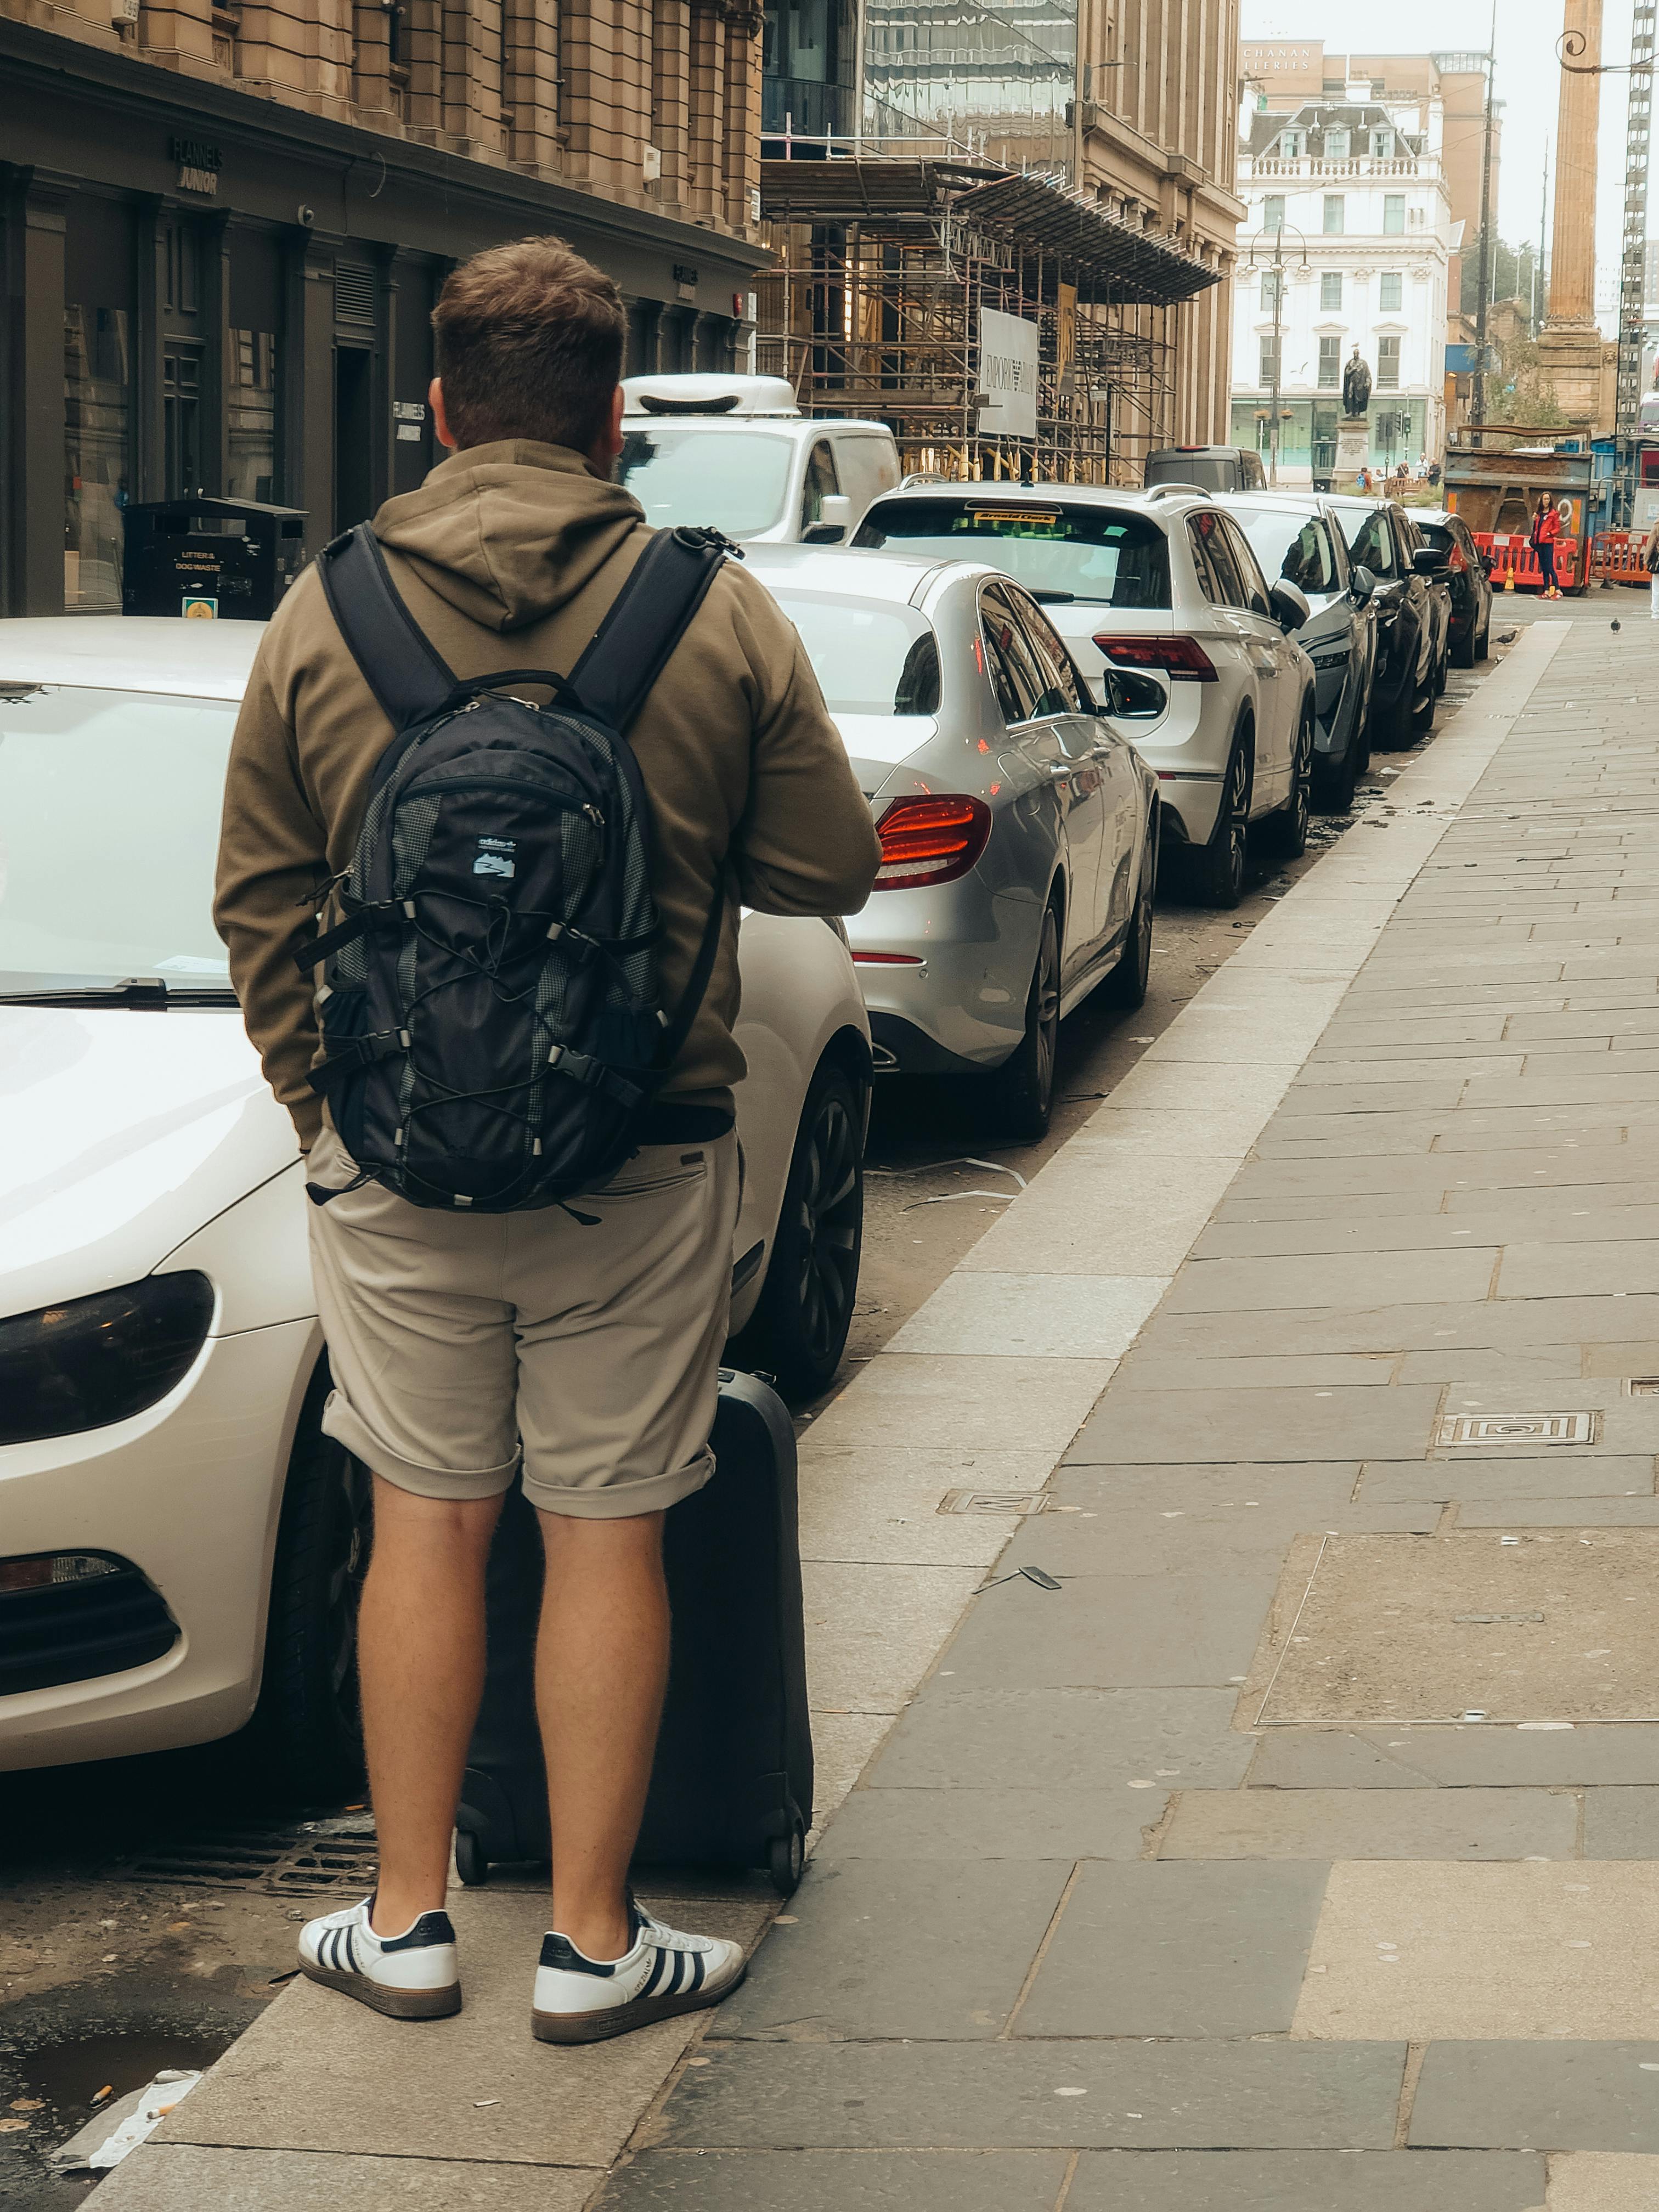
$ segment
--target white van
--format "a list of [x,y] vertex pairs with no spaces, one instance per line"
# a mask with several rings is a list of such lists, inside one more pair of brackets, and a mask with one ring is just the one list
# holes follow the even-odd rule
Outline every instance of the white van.
[[879,422],[802,416],[788,380],[778,377],[712,373],[638,376],[624,380],[623,447],[616,476],[638,500],[653,526],[712,525],[736,541],[833,544],[848,541],[872,500],[900,483],[899,457],[892,432]]

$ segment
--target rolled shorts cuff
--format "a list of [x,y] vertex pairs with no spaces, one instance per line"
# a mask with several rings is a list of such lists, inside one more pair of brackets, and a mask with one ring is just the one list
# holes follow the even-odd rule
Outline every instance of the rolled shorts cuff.
[[519,1453],[496,1466],[479,1469],[459,1470],[434,1468],[409,1460],[374,1433],[337,1389],[326,1400],[321,1420],[322,1430],[385,1480],[411,1494],[440,1500],[483,1499],[501,1495],[511,1486],[520,1464]]
[[641,1516],[665,1510],[706,1486],[715,1470],[713,1452],[706,1450],[693,1462],[668,1474],[619,1483],[564,1488],[537,1480],[526,1467],[523,1486],[525,1496],[541,1511],[576,1518],[615,1519]]

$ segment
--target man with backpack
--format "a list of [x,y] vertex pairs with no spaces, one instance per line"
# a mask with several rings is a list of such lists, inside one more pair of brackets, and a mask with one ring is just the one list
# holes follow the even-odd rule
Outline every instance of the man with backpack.
[[660,1557],[663,1513],[707,1480],[741,1169],[733,1128],[738,902],[775,914],[838,915],[863,905],[881,856],[868,811],[800,642],[776,604],[705,535],[653,533],[611,472],[619,449],[624,311],[615,283],[553,238],[484,251],[450,275],[436,307],[433,420],[452,458],[325,553],[290,589],[259,647],[228,771],[216,912],[251,1036],[307,1154],[313,1267],[333,1381],[324,1428],[374,1471],[374,1535],[357,1626],[364,1732],[381,1856],[376,1894],[301,1931],[303,1971],[395,2018],[436,2018],[461,2005],[455,1935],[444,1910],[451,1832],[483,1676],[485,1562],[501,1499],[518,1475],[538,1513],[547,1565],[537,1686],[553,1816],[553,1901],[532,1995],[533,2031],[548,2041],[588,2041],[721,1998],[743,1975],[738,1946],[664,1927],[639,1911],[627,1887],[665,1684],[669,1625]]

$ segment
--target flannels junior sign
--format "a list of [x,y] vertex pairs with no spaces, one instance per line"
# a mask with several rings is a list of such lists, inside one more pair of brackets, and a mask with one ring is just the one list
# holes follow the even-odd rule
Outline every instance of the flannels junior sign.
[[988,434],[1036,439],[1039,331],[1037,324],[985,308],[980,313],[979,374],[976,395],[980,403],[981,431]]

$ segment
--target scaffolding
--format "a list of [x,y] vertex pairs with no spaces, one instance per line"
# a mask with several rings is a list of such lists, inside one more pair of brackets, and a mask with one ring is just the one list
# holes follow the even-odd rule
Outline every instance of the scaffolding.
[[1634,501],[1635,459],[1642,398],[1645,316],[1646,246],[1656,15],[1655,0],[1636,0],[1633,14],[1627,119],[1615,422],[1618,464],[1613,521],[1620,526],[1629,524]]
[[[1131,227],[1054,179],[950,155],[929,159],[779,161],[763,162],[762,205],[779,264],[759,279],[756,368],[790,380],[804,413],[878,418],[893,428],[907,471],[961,479],[1139,484],[1146,453],[1173,441],[1176,416],[1175,318],[1181,303],[1221,279],[1221,268],[1195,258],[1178,242]],[[1012,437],[988,422],[980,365],[981,314],[989,310],[1037,326],[1036,435]]]

